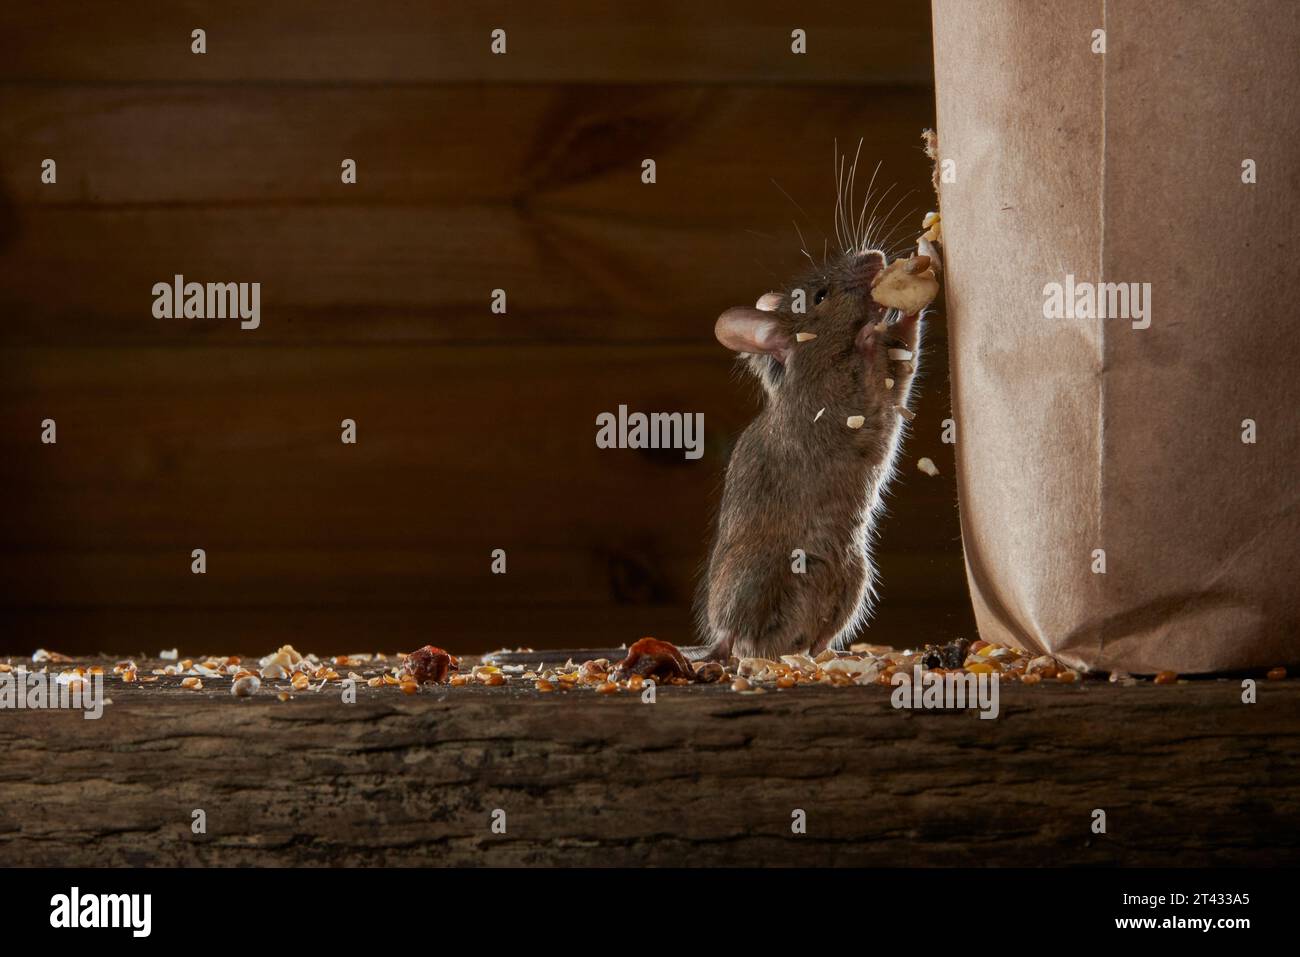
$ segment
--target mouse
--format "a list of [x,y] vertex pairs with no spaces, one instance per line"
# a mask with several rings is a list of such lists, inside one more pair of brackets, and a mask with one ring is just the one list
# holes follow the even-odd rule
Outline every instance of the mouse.
[[[871,555],[886,489],[893,477],[907,426],[920,351],[923,306],[912,312],[886,307],[872,297],[872,286],[900,269],[879,249],[851,249],[811,266],[786,287],[763,293],[753,305],[728,308],[715,321],[717,342],[736,353],[740,366],[761,385],[764,406],[736,441],[730,458],[696,615],[702,644],[685,649],[693,659],[766,658],[843,649],[869,618],[876,596],[876,574]],[[929,266],[928,256],[914,256],[900,267],[910,273]]]
[[[728,662],[732,658],[766,658],[843,649],[869,618],[877,595],[871,549],[907,426],[920,355],[922,319],[937,290],[941,263],[935,246],[923,237],[911,258],[890,261],[880,249],[844,251],[815,264],[783,288],[761,294],[753,306],[726,308],[713,325],[717,342],[736,353],[738,363],[762,388],[764,406],[736,441],[726,469],[722,495],[696,606],[698,643],[677,648],[687,660]],[[545,660],[623,659],[627,648],[494,652],[485,659],[498,664],[529,665]]]

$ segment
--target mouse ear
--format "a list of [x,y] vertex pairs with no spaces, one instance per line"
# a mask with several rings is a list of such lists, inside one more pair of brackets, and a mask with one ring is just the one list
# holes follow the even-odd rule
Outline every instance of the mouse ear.
[[720,343],[733,351],[752,354],[769,354],[784,363],[791,346],[791,340],[781,329],[778,319],[770,313],[751,307],[734,307],[725,311],[717,320],[715,326],[715,335]]

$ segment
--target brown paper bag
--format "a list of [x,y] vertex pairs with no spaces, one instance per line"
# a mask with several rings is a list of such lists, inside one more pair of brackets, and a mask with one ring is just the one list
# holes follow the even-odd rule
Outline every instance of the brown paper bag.
[[[1300,661],[1300,492],[1300,387],[1300,269],[1296,258],[1300,3],[1076,2],[1043,6],[1014,0],[935,1],[934,26],[941,195],[959,492],[968,575],[981,637],[1053,653],[1076,668],[1193,673],[1264,667]],[[1053,282],[1067,291],[1070,275],[1078,297],[1091,283],[1149,283],[1149,319],[1044,318]],[[1125,314],[1119,289],[1102,291],[1108,307]]]

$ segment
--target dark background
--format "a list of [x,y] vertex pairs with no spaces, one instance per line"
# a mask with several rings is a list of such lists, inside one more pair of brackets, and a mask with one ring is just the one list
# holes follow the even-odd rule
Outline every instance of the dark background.
[[[908,231],[934,203],[918,133],[933,122],[929,4],[849,5],[835,2],[466,4],[301,2],[281,3],[5,4],[0,15],[0,652],[264,652],[287,640],[306,652],[406,650],[429,641],[463,653],[507,646],[611,645],[649,634],[690,643],[692,599],[731,442],[757,409],[757,394],[711,335],[717,313],[754,298],[800,265],[796,219],[814,253],[833,232],[833,149],[863,142],[859,197],[877,160]],[[949,406],[943,318],[930,323],[918,411],[878,550],[883,600],[869,638],[904,645],[973,633],[961,557],[951,450],[938,439]],[[262,328],[242,332],[235,321],[153,319],[151,286],[178,273],[193,281],[262,282]],[[703,411],[707,455],[596,449],[595,416],[624,404],[638,411]],[[488,54],[492,28],[508,30],[508,55]],[[509,315],[489,313],[490,290],[508,290]],[[789,53],[792,28],[808,30],[809,54]],[[507,549],[509,574],[490,575],[490,551]],[[358,445],[339,443],[342,418],[358,420]],[[57,419],[58,445],[40,444],[40,421]],[[39,183],[43,158],[57,159],[58,185]],[[358,161],[358,185],[339,183],[343,158]],[[189,573],[194,547],[207,549],[207,576]],[[657,160],[658,184],[640,184],[640,161]],[[207,30],[207,55],[189,53],[193,28]],[[924,454],[944,473],[931,480],[914,469]]]

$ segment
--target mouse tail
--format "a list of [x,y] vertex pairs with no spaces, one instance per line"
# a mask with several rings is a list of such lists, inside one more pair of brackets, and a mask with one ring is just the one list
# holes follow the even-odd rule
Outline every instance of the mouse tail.
[[490,652],[482,656],[482,663],[499,666],[510,665],[523,665],[539,669],[544,664],[554,666],[563,665],[570,660],[579,665],[587,661],[604,658],[615,664],[627,657],[627,647],[614,648],[541,649],[533,651],[511,651],[505,650]]
[[[482,663],[499,666],[516,665],[539,668],[543,665],[561,665],[570,660],[577,664],[592,660],[604,658],[615,664],[627,657],[628,647],[609,648],[543,649],[532,651],[513,651],[503,650],[491,652],[482,656]],[[732,641],[728,639],[712,644],[679,646],[679,650],[688,661],[717,661],[725,664],[729,658]]]

